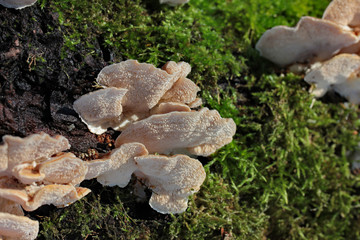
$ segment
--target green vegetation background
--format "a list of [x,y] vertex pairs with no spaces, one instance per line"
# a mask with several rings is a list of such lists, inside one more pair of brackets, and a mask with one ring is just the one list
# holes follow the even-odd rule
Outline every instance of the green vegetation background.
[[159,67],[169,60],[189,62],[193,68],[189,78],[196,82],[202,89],[201,95],[207,107],[217,109],[223,117],[233,117],[238,129],[233,142],[212,155],[206,164],[207,178],[200,191],[189,200],[189,208],[185,213],[152,219],[138,219],[129,217],[135,210],[124,207],[125,202],[136,201],[130,189],[104,188],[108,198],[103,202],[104,195],[92,194],[67,208],[55,211],[41,221],[40,238],[53,239],[266,239],[360,239],[359,176],[351,173],[347,153],[355,148],[359,140],[356,132],[360,124],[357,106],[346,107],[337,101],[314,101],[308,90],[309,86],[298,76],[285,72],[260,57],[254,48],[256,42],[265,30],[277,25],[294,26],[301,16],[309,15],[320,17],[330,0],[190,0],[189,4],[177,7],[159,5],[158,0],[41,0],[39,4],[54,9],[66,31],[63,53],[70,51],[81,51],[96,57],[99,53],[95,45],[96,39],[101,38],[106,46],[112,53],[112,63],[131,58],[150,63]]

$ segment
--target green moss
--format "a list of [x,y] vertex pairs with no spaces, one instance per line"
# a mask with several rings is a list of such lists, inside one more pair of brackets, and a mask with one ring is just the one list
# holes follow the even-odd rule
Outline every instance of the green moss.
[[360,235],[360,231],[353,229],[359,212],[357,205],[359,198],[356,185],[360,178],[351,174],[347,154],[357,146],[360,138],[356,134],[357,127],[353,123],[357,121],[357,107],[346,108],[339,104],[324,103],[320,101],[313,102],[313,98],[308,94],[306,84],[302,82],[300,77],[289,74],[283,77],[268,74],[257,81],[249,81],[246,86],[253,93],[239,105],[240,94],[233,89],[220,94],[220,102],[207,93],[203,96],[212,108],[218,109],[223,115],[234,119],[238,126],[238,132],[233,142],[221,149],[209,164],[231,181],[233,187],[242,199],[252,199],[240,201],[241,204],[258,209],[263,209],[270,218],[270,226],[267,231],[271,239],[328,239],[346,239],[351,233],[357,239]]

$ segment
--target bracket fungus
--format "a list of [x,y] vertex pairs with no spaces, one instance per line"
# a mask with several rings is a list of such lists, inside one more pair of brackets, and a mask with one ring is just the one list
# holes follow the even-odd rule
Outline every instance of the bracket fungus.
[[[149,203],[152,208],[161,213],[181,213],[187,208],[188,196],[197,191],[205,178],[205,172],[201,163],[197,160],[184,155],[167,156],[151,155],[156,153],[165,154],[183,153],[194,155],[207,156],[213,153],[219,148],[231,142],[236,130],[236,126],[233,120],[221,118],[217,111],[204,108],[198,111],[191,109],[202,105],[202,100],[196,96],[200,88],[186,76],[192,71],[189,63],[168,61],[161,69],[145,63],[140,63],[135,60],[129,60],[108,66],[101,70],[97,78],[97,83],[105,88],[82,96],[74,104],[74,108],[93,133],[100,134],[109,127],[122,131],[115,143],[116,148],[109,153],[100,158],[86,162],[88,168],[85,179],[96,178],[102,185],[125,187],[129,182],[133,174],[154,191]],[[104,96],[106,89],[118,89],[120,93],[116,101]],[[102,125],[99,132],[89,122],[97,122],[97,125]],[[107,113],[111,117],[105,117]]]
[[[310,17],[302,17],[296,27],[292,28],[284,26],[278,26],[265,32],[256,45],[257,50],[266,58],[281,66],[289,66],[289,71],[301,72],[305,72],[304,80],[311,84],[315,84],[315,89],[312,89],[312,94],[316,97],[321,97],[329,90],[333,90],[338,93],[352,103],[356,104],[360,103],[360,80],[359,76],[360,66],[360,39],[358,36],[360,32],[360,0],[333,0],[326,9],[321,19]],[[300,66],[298,63],[304,63]]]
[[38,222],[29,219],[23,216],[20,206],[27,211],[32,211],[45,204],[52,204],[58,207],[63,207],[68,205],[88,194],[90,190],[86,188],[76,187],[81,181],[83,181],[88,170],[86,163],[76,157],[71,153],[62,153],[70,147],[68,140],[60,135],[52,137],[44,133],[39,133],[23,138],[6,135],[3,139],[4,144],[0,146],[0,161],[1,165],[0,176],[0,204],[6,204],[6,209],[13,209],[6,211],[0,205],[0,236],[11,237],[18,239],[35,239],[38,231]]
[[285,66],[297,63],[312,63],[319,61],[327,60],[344,48],[359,42],[358,37],[351,31],[337,24],[327,20],[319,19],[306,16],[308,17],[302,17],[295,28],[284,26],[277,26],[265,32],[256,44],[256,48],[260,53],[264,57],[280,66]]
[[330,89],[334,90],[344,97],[346,97],[351,102],[356,104],[360,103],[360,80],[359,76],[360,72],[360,58],[358,55],[348,54],[340,54],[321,64],[320,64],[309,72],[306,75],[304,79],[306,82],[315,84],[315,89],[311,92],[317,97],[321,97]]
[[351,28],[356,28],[360,27],[360,0],[333,0],[328,6],[324,12],[322,19],[328,20],[340,25],[347,26]]
[[38,0],[0,0],[0,4],[4,6],[5,7],[10,8],[21,9],[32,5]]
[[85,179],[89,179],[96,178],[102,184],[108,186],[116,186],[125,187],[129,182],[133,173],[137,168],[134,157],[138,156],[147,155],[148,152],[143,144],[137,143],[128,143],[130,144],[125,144],[114,150],[109,154],[104,156],[103,158],[87,162],[88,166],[88,172]]
[[134,157],[138,167],[137,176],[142,179],[146,185],[150,187],[153,192],[149,203],[152,208],[161,213],[180,213],[185,211],[187,207],[188,196],[199,190],[206,177],[206,174],[202,165],[198,160],[189,157],[185,155],[177,155],[170,157],[159,155],[145,155],[147,156]]
[[102,69],[97,78],[97,82],[101,85],[107,87],[113,87],[127,89],[128,91],[124,97],[122,103],[124,114],[139,114],[141,115],[147,112],[157,104],[166,91],[168,91],[179,77],[177,74],[169,74],[165,71],[155,67],[151,64],[141,63],[135,60],[128,60],[115,64],[113,64]]
[[150,64],[140,63],[135,60],[128,60],[115,64],[113,64],[102,69],[97,78],[97,83],[105,88],[82,96],[74,102],[74,110],[79,114],[82,121],[85,122],[91,132],[97,134],[102,134],[110,127],[116,130],[121,130],[131,123],[145,118],[152,114],[152,110],[162,103],[172,103],[185,104],[190,108],[194,108],[201,105],[201,99],[197,98],[197,92],[201,89],[187,77],[191,70],[190,64],[183,62],[176,63],[171,61],[165,64],[162,69],[157,68]]
[[19,216],[7,213],[0,212],[0,239],[12,239],[31,240],[35,239],[37,236],[39,228],[39,222],[35,221],[23,216]]
[[157,114],[143,120],[134,123],[125,129],[116,140],[115,146],[118,147],[125,143],[136,142],[144,144],[150,153],[156,153],[165,154],[183,152],[184,150],[194,155],[207,156],[213,153],[219,148],[231,142],[236,130],[236,125],[232,119],[223,119],[216,110],[211,110],[204,108],[199,111],[185,112],[172,112],[164,114]]
[[75,111],[79,114],[81,119],[88,127],[90,131],[97,134],[101,134],[105,132],[109,127],[116,129],[120,124],[121,116],[123,109],[122,104],[122,100],[128,90],[126,89],[121,89],[110,87],[85,94],[75,101],[73,105]]

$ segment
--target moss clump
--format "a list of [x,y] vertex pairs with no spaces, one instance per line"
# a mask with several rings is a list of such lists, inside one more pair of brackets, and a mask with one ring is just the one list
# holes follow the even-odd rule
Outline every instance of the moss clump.
[[269,218],[270,224],[266,234],[272,239],[326,239],[330,237],[334,239],[346,239],[349,235],[359,238],[360,230],[354,230],[359,213],[357,206],[359,195],[356,187],[360,176],[351,175],[347,153],[355,148],[360,139],[357,133],[357,107],[347,108],[338,103],[326,103],[319,101],[313,102],[313,98],[307,92],[308,87],[299,77],[289,74],[281,77],[274,75],[264,75],[259,80],[253,79],[248,81],[246,87],[251,89],[252,94],[241,102],[241,95],[233,90],[227,93],[222,93],[222,100],[218,101],[208,94],[204,96],[210,106],[219,110],[222,114],[235,119],[239,127],[235,141],[221,149],[210,164],[229,180],[240,198],[241,203],[251,208],[263,209]]

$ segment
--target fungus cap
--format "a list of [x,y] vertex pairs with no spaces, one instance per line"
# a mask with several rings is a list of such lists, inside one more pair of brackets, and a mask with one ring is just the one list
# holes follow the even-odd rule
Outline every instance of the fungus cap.
[[331,88],[338,92],[341,95],[347,98],[351,98],[351,102],[358,102],[357,98],[360,98],[356,96],[360,89],[359,80],[357,76],[360,71],[360,57],[356,55],[350,54],[340,54],[325,62],[319,65],[306,74],[304,80],[309,83],[314,83],[316,87],[312,93],[317,97],[321,97]]
[[206,174],[202,165],[198,160],[191,158],[185,155],[177,155],[170,157],[158,155],[145,155],[147,156],[135,157],[135,160],[138,166],[138,171],[142,173],[145,177],[145,184],[151,188],[153,192],[150,202],[151,207],[157,211],[163,213],[179,213],[185,211],[187,206],[187,197],[193,193],[199,190],[206,176]]
[[179,77],[177,74],[169,74],[165,71],[155,67],[151,64],[141,63],[135,60],[128,60],[115,64],[113,64],[102,69],[97,78],[97,82],[101,85],[109,87],[123,88],[129,90],[124,97],[122,103],[124,114],[137,114],[140,116],[147,115],[149,110],[157,104],[166,91],[168,91]]
[[41,164],[39,167],[39,171],[40,175],[44,176],[44,181],[51,183],[63,184],[67,184],[78,185],[83,181],[88,170],[88,167],[86,163],[71,153],[62,153],[58,155]]
[[176,81],[170,90],[165,93],[162,97],[160,101],[163,102],[176,102],[180,103],[189,104],[195,101],[197,97],[197,92],[201,89],[193,82],[189,79],[183,77]]
[[138,156],[147,155],[148,152],[143,144],[137,143],[128,143],[130,144],[125,144],[114,150],[112,152],[101,159],[99,159],[87,162],[88,166],[88,172],[85,179],[97,178],[97,181],[103,185],[110,186],[116,186],[125,187],[129,183],[132,174],[137,168],[134,157]]
[[11,8],[20,9],[33,5],[37,0],[0,0],[0,4],[8,8]]
[[324,12],[322,19],[323,17],[323,19],[331,21],[340,25],[352,27],[360,27],[360,0],[333,0],[328,6]]
[[7,213],[0,212],[0,238],[2,237],[13,239],[30,240],[34,240],[37,236],[39,229],[39,225],[38,221],[35,221],[23,216],[19,216]]
[[236,131],[236,125],[232,119],[223,119],[216,110],[211,110],[204,108],[199,111],[187,112],[172,112],[164,114],[159,114],[153,115],[146,119],[134,123],[125,129],[116,140],[115,145],[117,147],[125,143],[136,142],[144,144],[147,149],[150,153],[158,153],[163,154],[184,152],[184,150],[196,155],[207,156],[213,153],[219,148],[231,142],[232,138]]
[[330,21],[311,17],[302,17],[295,28],[284,26],[277,26],[265,32],[256,44],[256,48],[260,53],[260,55],[281,66],[285,66],[296,63],[311,63],[313,62],[327,60],[342,49],[359,42],[358,37],[349,30],[342,27]]
[[120,123],[122,111],[123,111],[122,104],[123,98],[128,91],[127,89],[118,88],[110,87],[85,94],[75,101],[73,105],[75,111],[79,114],[81,119],[88,127],[91,132],[99,135],[107,131],[109,127],[116,129]]
[[65,137],[59,135],[52,137],[47,134],[42,132],[38,134],[33,134],[24,138],[17,137],[6,135],[3,137],[3,141],[7,144],[8,167],[6,171],[11,172],[14,166],[23,163],[27,163],[35,161],[39,162],[43,161],[47,159],[51,156],[59,152],[69,149],[70,145],[68,141]]
[[27,211],[34,211],[39,207],[46,204],[52,204],[58,207],[66,206],[78,200],[89,193],[91,191],[85,188],[75,187],[71,184],[63,185],[58,184],[42,185],[24,185],[19,183],[14,179],[6,177],[0,177],[0,197],[13,201],[19,204]]

